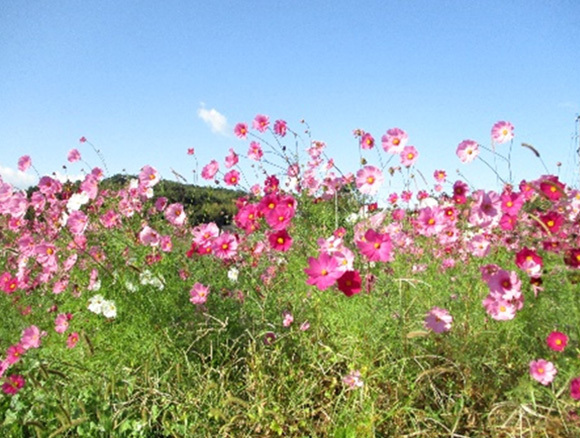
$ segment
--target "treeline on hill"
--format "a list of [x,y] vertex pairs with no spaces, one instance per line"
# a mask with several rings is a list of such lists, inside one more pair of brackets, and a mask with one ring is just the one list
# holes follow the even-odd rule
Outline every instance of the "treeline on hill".
[[[235,204],[236,199],[247,194],[242,191],[223,188],[205,187],[166,180],[162,180],[154,187],[155,198],[163,196],[167,198],[169,204],[179,202],[185,207],[190,225],[194,226],[201,223],[214,222],[221,227],[230,225],[237,210]],[[127,187],[130,180],[137,177],[130,175],[117,174],[100,182],[100,189],[118,190]],[[64,184],[63,192],[75,193],[79,190],[80,182]],[[27,193],[29,197],[39,187],[35,186],[28,189]]]
[[[247,194],[242,191],[224,188],[204,187],[167,180],[162,180],[154,187],[155,197],[166,197],[169,204],[174,203],[181,203],[184,207],[188,215],[189,224],[193,226],[201,223],[214,222],[221,227],[231,224],[233,217],[237,210],[235,204],[236,199]],[[119,189],[127,186],[128,182],[136,176],[117,174],[102,181],[99,185],[103,188]]]

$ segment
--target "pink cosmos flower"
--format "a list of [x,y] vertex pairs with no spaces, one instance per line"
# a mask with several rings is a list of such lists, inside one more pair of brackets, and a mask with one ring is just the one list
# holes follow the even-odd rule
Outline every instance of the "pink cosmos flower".
[[3,393],[10,395],[14,395],[18,393],[25,385],[25,380],[23,376],[19,375],[12,375],[7,377],[5,382],[2,386]]
[[504,121],[499,121],[493,125],[491,132],[492,142],[499,144],[505,143],[513,139],[514,135],[513,130],[514,132],[514,126],[510,122]]
[[12,345],[7,348],[6,353],[6,357],[5,361],[10,365],[12,365],[18,362],[23,354],[25,353],[25,349],[23,347],[19,342],[18,344]]
[[375,141],[373,137],[370,133],[364,133],[361,137],[360,141],[360,145],[362,149],[366,149],[369,150],[373,148],[375,143]]
[[159,245],[160,240],[160,236],[158,232],[149,226],[145,225],[139,234],[139,239],[142,244],[154,247]]
[[459,144],[457,148],[456,153],[459,158],[461,162],[466,163],[472,162],[479,154],[479,146],[477,142],[472,140],[464,140]]
[[553,201],[557,201],[565,195],[564,188],[565,190],[565,185],[559,181],[558,177],[553,175],[548,175],[540,178],[539,186],[540,190],[549,200]]
[[269,234],[268,238],[270,245],[274,250],[285,252],[289,250],[292,244],[293,240],[285,229]]
[[18,161],[18,169],[23,172],[24,172],[30,168],[32,164],[30,156],[27,155],[21,156]]
[[234,166],[239,162],[239,158],[235,151],[231,148],[230,147],[229,154],[226,156],[225,161],[225,167],[229,169],[230,168]]
[[79,140],[80,143],[84,143],[88,141],[87,140],[83,135]]
[[121,222],[119,216],[113,209],[109,210],[103,215],[99,218],[100,223],[106,228],[109,229],[114,228],[120,226]]
[[24,330],[21,337],[20,344],[25,351],[32,348],[39,348],[41,341],[41,336],[46,335],[46,332],[41,332],[37,326],[33,325]]
[[204,286],[203,284],[196,282],[190,291],[190,302],[196,305],[200,305],[206,303],[209,292],[209,286]]
[[283,311],[283,325],[284,327],[288,327],[292,324],[294,320],[293,316],[289,311],[285,311],[284,313]]
[[322,252],[319,256],[319,258],[309,257],[308,264],[309,262],[309,267],[304,269],[304,272],[308,275],[307,284],[316,286],[321,291],[325,290],[332,286],[343,274],[335,257],[327,253]]
[[237,239],[233,235],[228,233],[224,233],[218,237],[214,240],[212,245],[213,253],[219,258],[223,260],[231,259],[237,254],[237,250],[238,244]]
[[165,197],[160,197],[156,199],[155,204],[155,209],[159,212],[160,212],[164,211],[168,204],[168,199]]
[[275,134],[281,136],[279,137],[283,137],[286,135],[287,131],[287,122],[283,120],[276,120],[274,124],[274,132]]
[[567,345],[568,341],[568,336],[561,332],[555,331],[550,333],[546,339],[547,344],[549,348],[555,351],[563,351]]
[[55,320],[55,331],[60,334],[64,333],[68,328],[69,326],[69,322],[72,318],[72,314],[68,313],[68,314],[58,314]]
[[388,233],[381,234],[372,229],[368,229],[364,235],[364,239],[356,241],[357,246],[362,254],[367,257],[369,261],[373,261],[388,262],[393,260],[392,247],[391,240]]
[[382,136],[382,146],[385,151],[391,153],[396,154],[400,154],[405,146],[408,140],[408,136],[406,132],[399,128],[392,128],[387,131],[386,134]]
[[402,165],[406,167],[410,167],[415,164],[417,160],[419,155],[418,152],[414,146],[406,146],[400,154],[401,162]]
[[435,306],[428,312],[425,318],[424,324],[426,329],[431,330],[436,333],[442,333],[450,330],[453,319],[448,310],[440,308]]
[[7,369],[9,368],[10,364],[6,361],[0,360],[0,377],[2,377]]
[[173,203],[166,208],[165,213],[165,217],[171,224],[176,226],[180,226],[184,225],[185,221],[186,221],[187,217],[185,213],[183,205],[179,203]]
[[234,128],[234,132],[237,137],[241,139],[245,139],[247,135],[248,131],[248,127],[247,124],[243,123],[237,123]]
[[146,187],[152,187],[156,185],[160,180],[160,176],[156,169],[146,164],[141,170],[139,177],[139,182],[141,186]]
[[227,185],[231,186],[235,186],[238,185],[239,181],[240,174],[237,170],[233,169],[225,174],[224,177],[224,181]]
[[446,179],[447,175],[445,171],[443,170],[436,170],[433,175],[436,181],[440,182],[444,182]]
[[384,180],[384,177],[381,171],[377,168],[373,166],[368,165],[359,170],[356,175],[356,185],[360,192],[364,194],[373,195],[377,193],[380,187]]
[[580,400],[580,377],[579,377],[572,379],[572,380],[570,384],[570,394],[572,398],[576,400]]
[[194,152],[194,148],[188,148],[187,150],[187,154],[190,155],[194,155],[195,151]]
[[81,159],[81,155],[79,151],[77,149],[73,148],[68,152],[67,159],[70,163],[73,163],[78,161]]
[[201,174],[202,178],[206,180],[212,180],[215,176],[217,173],[219,169],[219,163],[215,160],[213,160],[205,166],[203,168]]
[[547,361],[543,359],[539,359],[536,361],[531,361],[529,365],[530,373],[531,377],[543,385],[546,386],[553,381],[554,378],[557,373],[557,370],[552,362]]
[[88,224],[88,218],[85,213],[79,210],[71,212],[67,220],[67,226],[71,233],[75,235],[79,235],[83,234]]
[[360,388],[364,386],[364,383],[361,377],[361,373],[357,370],[353,370],[347,375],[343,378],[343,383],[347,386],[349,390]]
[[253,121],[252,127],[262,133],[266,131],[269,125],[269,117],[265,115],[257,114]]
[[253,141],[250,144],[248,152],[248,158],[249,158],[255,161],[260,161],[263,155],[263,151],[261,147],[260,143]]
[[538,277],[541,275],[543,266],[543,259],[539,256],[537,252],[524,246],[520,251],[516,253],[515,260],[516,265],[521,269],[526,272],[527,275],[531,277]]
[[504,192],[501,196],[501,208],[502,212],[509,214],[516,217],[518,213],[521,209],[525,201],[524,197],[520,193],[516,192],[512,192],[506,193]]
[[68,337],[66,342],[67,344],[67,348],[71,349],[74,348],[79,340],[79,333],[77,332],[72,332]]

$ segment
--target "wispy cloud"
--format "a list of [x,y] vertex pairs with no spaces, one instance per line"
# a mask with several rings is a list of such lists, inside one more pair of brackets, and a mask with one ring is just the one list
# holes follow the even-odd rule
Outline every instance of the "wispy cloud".
[[227,121],[226,117],[213,108],[208,110],[202,102],[200,109],[197,110],[198,117],[202,119],[210,128],[214,133],[227,134]]
[[36,176],[17,170],[7,167],[0,165],[0,175],[5,183],[9,183],[17,188],[24,189],[36,184],[38,182]]

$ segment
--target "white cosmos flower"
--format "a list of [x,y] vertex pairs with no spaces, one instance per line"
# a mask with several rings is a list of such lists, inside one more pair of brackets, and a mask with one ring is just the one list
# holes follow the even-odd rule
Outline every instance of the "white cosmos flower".
[[102,309],[102,314],[107,318],[115,318],[117,315],[117,310],[116,306],[113,301],[103,301],[101,309]]
[[80,192],[82,193],[76,193],[72,195],[69,199],[67,203],[67,209],[69,212],[76,211],[80,209],[82,205],[84,205],[88,203],[90,199],[89,196],[84,192]]
[[101,314],[102,312],[102,306],[104,301],[105,301],[103,296],[101,295],[96,295],[89,299],[88,311],[89,310],[92,312],[97,314]]
[[239,271],[237,268],[233,267],[228,271],[228,277],[232,282],[236,282],[238,281]]

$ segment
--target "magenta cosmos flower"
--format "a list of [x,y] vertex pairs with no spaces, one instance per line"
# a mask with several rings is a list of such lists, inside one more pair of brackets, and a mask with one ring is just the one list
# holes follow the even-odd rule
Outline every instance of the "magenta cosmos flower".
[[570,384],[570,394],[572,398],[576,400],[580,400],[580,377],[577,377],[572,380]]
[[343,275],[343,271],[339,269],[339,264],[336,258],[327,253],[321,253],[318,259],[313,257],[309,257],[309,267],[304,269],[304,272],[308,275],[307,284],[316,286],[320,291],[325,290],[333,285],[336,281],[339,278]]
[[238,185],[239,181],[240,174],[237,170],[233,169],[228,172],[224,175],[224,181],[227,185],[231,186],[235,186]]
[[568,341],[568,336],[561,332],[555,331],[550,333],[546,339],[547,344],[549,348],[555,351],[563,351],[567,345]]
[[23,388],[25,384],[25,380],[23,376],[19,375],[12,375],[7,377],[5,382],[2,386],[3,392],[9,395],[15,395]]
[[441,308],[435,306],[428,312],[425,318],[424,324],[426,329],[431,330],[436,333],[442,333],[450,330],[453,319],[448,310]]
[[283,229],[270,234],[268,238],[270,245],[273,249],[278,251],[285,252],[289,250],[292,244],[293,240],[285,229]]
[[529,365],[531,377],[543,385],[547,386],[548,384],[552,382],[554,378],[557,373],[557,370],[552,362],[547,361],[543,359],[539,359],[536,361],[531,361]]
[[384,181],[384,177],[382,173],[378,168],[369,165],[364,167],[357,172],[356,177],[356,185],[360,192],[364,194],[373,195],[377,193],[381,185]]
[[493,125],[491,132],[491,136],[494,143],[500,144],[505,143],[513,139],[514,135],[513,130],[514,132],[514,126],[510,122],[504,121],[499,121]]
[[472,162],[479,154],[479,146],[477,142],[472,140],[464,140],[459,144],[457,148],[456,153],[459,158],[461,162],[466,163]]
[[362,254],[367,257],[369,261],[389,262],[393,260],[391,237],[387,234],[381,234],[372,229],[366,231],[363,239],[356,241],[356,244]]
[[234,133],[237,137],[241,139],[245,139],[247,135],[248,131],[248,127],[246,123],[239,123],[235,125],[234,129]]

